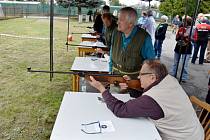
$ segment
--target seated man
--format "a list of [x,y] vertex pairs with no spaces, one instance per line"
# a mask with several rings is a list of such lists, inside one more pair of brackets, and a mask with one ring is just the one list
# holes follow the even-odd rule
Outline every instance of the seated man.
[[90,84],[101,92],[104,99],[106,103],[108,108],[118,117],[130,118],[139,117],[148,117],[156,126],[163,140],[204,140],[204,132],[202,127],[197,117],[190,101],[188,97],[176,79],[168,74],[166,67],[157,60],[145,60],[138,77],[140,80],[142,88],[144,88],[144,92],[143,95],[135,99],[130,100],[126,102],[123,102],[112,96],[109,91],[105,89],[101,83],[97,81],[91,76]]

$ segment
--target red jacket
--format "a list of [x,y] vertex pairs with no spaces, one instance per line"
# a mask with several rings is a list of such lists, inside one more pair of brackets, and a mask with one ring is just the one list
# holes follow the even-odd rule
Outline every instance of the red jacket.
[[193,36],[193,40],[196,41],[207,41],[208,40],[208,36],[210,29],[210,25],[209,25],[205,23],[200,23],[202,24],[198,24],[195,29]]

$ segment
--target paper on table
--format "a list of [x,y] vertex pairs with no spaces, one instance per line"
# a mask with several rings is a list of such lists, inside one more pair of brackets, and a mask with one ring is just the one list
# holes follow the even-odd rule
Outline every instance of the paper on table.
[[106,47],[103,43],[98,41],[96,42],[86,41],[84,41],[79,44],[81,45],[87,46],[98,47]]
[[85,38],[98,38],[95,36],[90,35],[92,34],[82,34],[82,36],[80,37]]
[[102,133],[114,132],[115,130],[115,129],[111,121],[110,120],[108,121],[99,121],[86,124],[81,125],[83,132],[95,134]]
[[103,128],[102,126],[101,130],[102,133],[113,132],[115,131],[115,129],[111,121],[110,120],[108,121],[100,121],[100,125],[103,126],[106,126],[106,128]]

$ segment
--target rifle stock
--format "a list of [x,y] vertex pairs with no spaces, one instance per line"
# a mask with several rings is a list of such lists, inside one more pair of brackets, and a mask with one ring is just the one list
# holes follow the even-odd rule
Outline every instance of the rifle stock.
[[103,75],[105,76],[101,75],[103,76],[94,76],[94,73],[93,75],[89,74],[90,75],[85,75],[85,79],[89,81],[91,81],[89,76],[91,75],[92,76],[96,79],[95,80],[102,82],[108,83],[110,84],[114,84],[115,86],[119,86],[119,83],[125,83],[129,86],[127,87],[131,89],[139,90],[141,89],[141,85],[139,80],[138,79],[136,80],[126,80],[121,76],[109,76]]

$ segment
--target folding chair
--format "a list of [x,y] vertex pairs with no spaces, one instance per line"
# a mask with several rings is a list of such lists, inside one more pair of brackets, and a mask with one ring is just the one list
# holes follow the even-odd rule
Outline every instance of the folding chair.
[[197,114],[201,124],[202,124],[203,128],[204,128],[205,136],[205,140],[210,140],[210,105],[207,103],[200,100],[194,96],[191,96],[190,98],[191,102],[197,107],[195,108],[196,114]]

